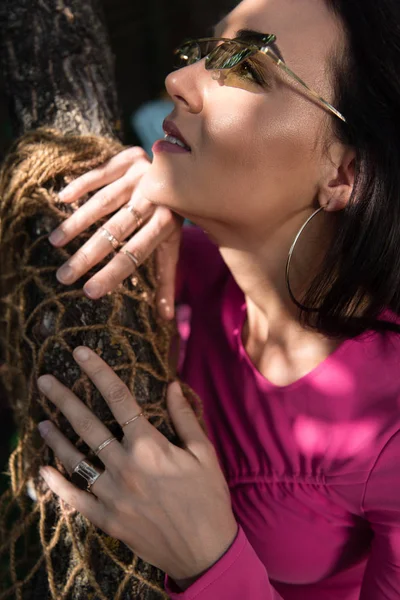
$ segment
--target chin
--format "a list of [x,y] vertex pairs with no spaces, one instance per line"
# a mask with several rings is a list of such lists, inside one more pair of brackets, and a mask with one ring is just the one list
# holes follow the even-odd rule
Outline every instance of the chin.
[[154,164],[145,174],[142,178],[139,185],[139,191],[147,200],[153,204],[167,207],[185,218],[185,214],[188,209],[187,202],[185,202],[186,194],[177,194],[177,187],[171,180],[170,175],[164,172],[160,172],[154,169]]

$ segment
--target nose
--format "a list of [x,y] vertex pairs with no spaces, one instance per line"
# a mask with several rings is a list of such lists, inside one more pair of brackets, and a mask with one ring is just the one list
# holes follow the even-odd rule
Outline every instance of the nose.
[[165,83],[167,91],[175,104],[190,113],[196,114],[201,112],[203,107],[203,84],[207,75],[204,65],[204,60],[172,72],[166,78]]

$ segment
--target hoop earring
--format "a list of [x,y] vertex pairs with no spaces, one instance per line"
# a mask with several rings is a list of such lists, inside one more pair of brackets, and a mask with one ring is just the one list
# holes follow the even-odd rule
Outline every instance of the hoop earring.
[[286,283],[289,294],[292,300],[297,307],[304,311],[311,312],[318,312],[318,309],[312,308],[307,307],[301,304],[295,297],[290,285],[290,281],[289,277],[290,271],[290,267],[293,253],[297,243],[303,232],[312,219],[327,207],[325,206],[321,207],[312,214],[301,228],[296,236],[294,241],[289,251],[288,257],[286,265]]

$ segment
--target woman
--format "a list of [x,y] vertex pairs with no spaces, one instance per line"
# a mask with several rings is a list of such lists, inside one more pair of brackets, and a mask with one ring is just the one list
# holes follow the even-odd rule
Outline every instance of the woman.
[[[400,598],[400,377],[399,298],[400,270],[398,246],[400,215],[400,8],[396,0],[243,0],[217,28],[216,35],[226,41],[187,43],[177,55],[184,67],[167,77],[167,89],[176,106],[164,126],[166,138],[154,145],[155,161],[147,167],[137,149],[123,152],[102,169],[87,174],[66,188],[61,199],[69,203],[91,190],[104,188],[52,235],[51,242],[62,246],[104,214],[115,213],[100,234],[94,236],[57,275],[64,284],[74,282],[121,241],[126,243],[108,265],[84,286],[88,297],[99,298],[128,277],[151,250],[158,248],[160,279],[159,309],[167,319],[173,316],[172,286],[182,216],[201,228],[184,230],[178,267],[177,298],[192,308],[191,331],[181,375],[203,399],[210,441],[205,437],[175,383],[168,391],[168,408],[187,449],[174,448],[140,415],[138,405],[108,366],[87,349],[76,350],[76,359],[104,395],[126,435],[122,446],[111,439],[108,431],[77,398],[49,374],[38,380],[45,393],[64,413],[92,448],[100,450],[106,471],[85,473],[93,495],[77,489],[51,468],[42,471],[51,489],[113,536],[120,538],[145,560],[165,570],[169,596],[182,599],[393,600]],[[43,437],[70,470],[84,459],[48,421],[41,425]],[[144,218],[145,226],[131,235]]]

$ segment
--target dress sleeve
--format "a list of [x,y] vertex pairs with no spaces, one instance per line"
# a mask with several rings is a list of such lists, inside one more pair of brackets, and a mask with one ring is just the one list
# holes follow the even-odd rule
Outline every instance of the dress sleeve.
[[367,565],[363,581],[360,600],[400,600],[400,431],[397,431],[390,439],[381,452],[369,476],[365,489],[363,507],[365,516],[371,525],[374,535],[371,548],[371,553]]
[[220,600],[226,598],[230,600],[242,600],[246,599],[257,600],[284,600],[271,585],[265,567],[250,544],[243,530],[239,524],[237,537],[226,553],[204,574],[184,592],[179,589],[173,580],[166,574],[165,581],[165,589],[171,600]]

